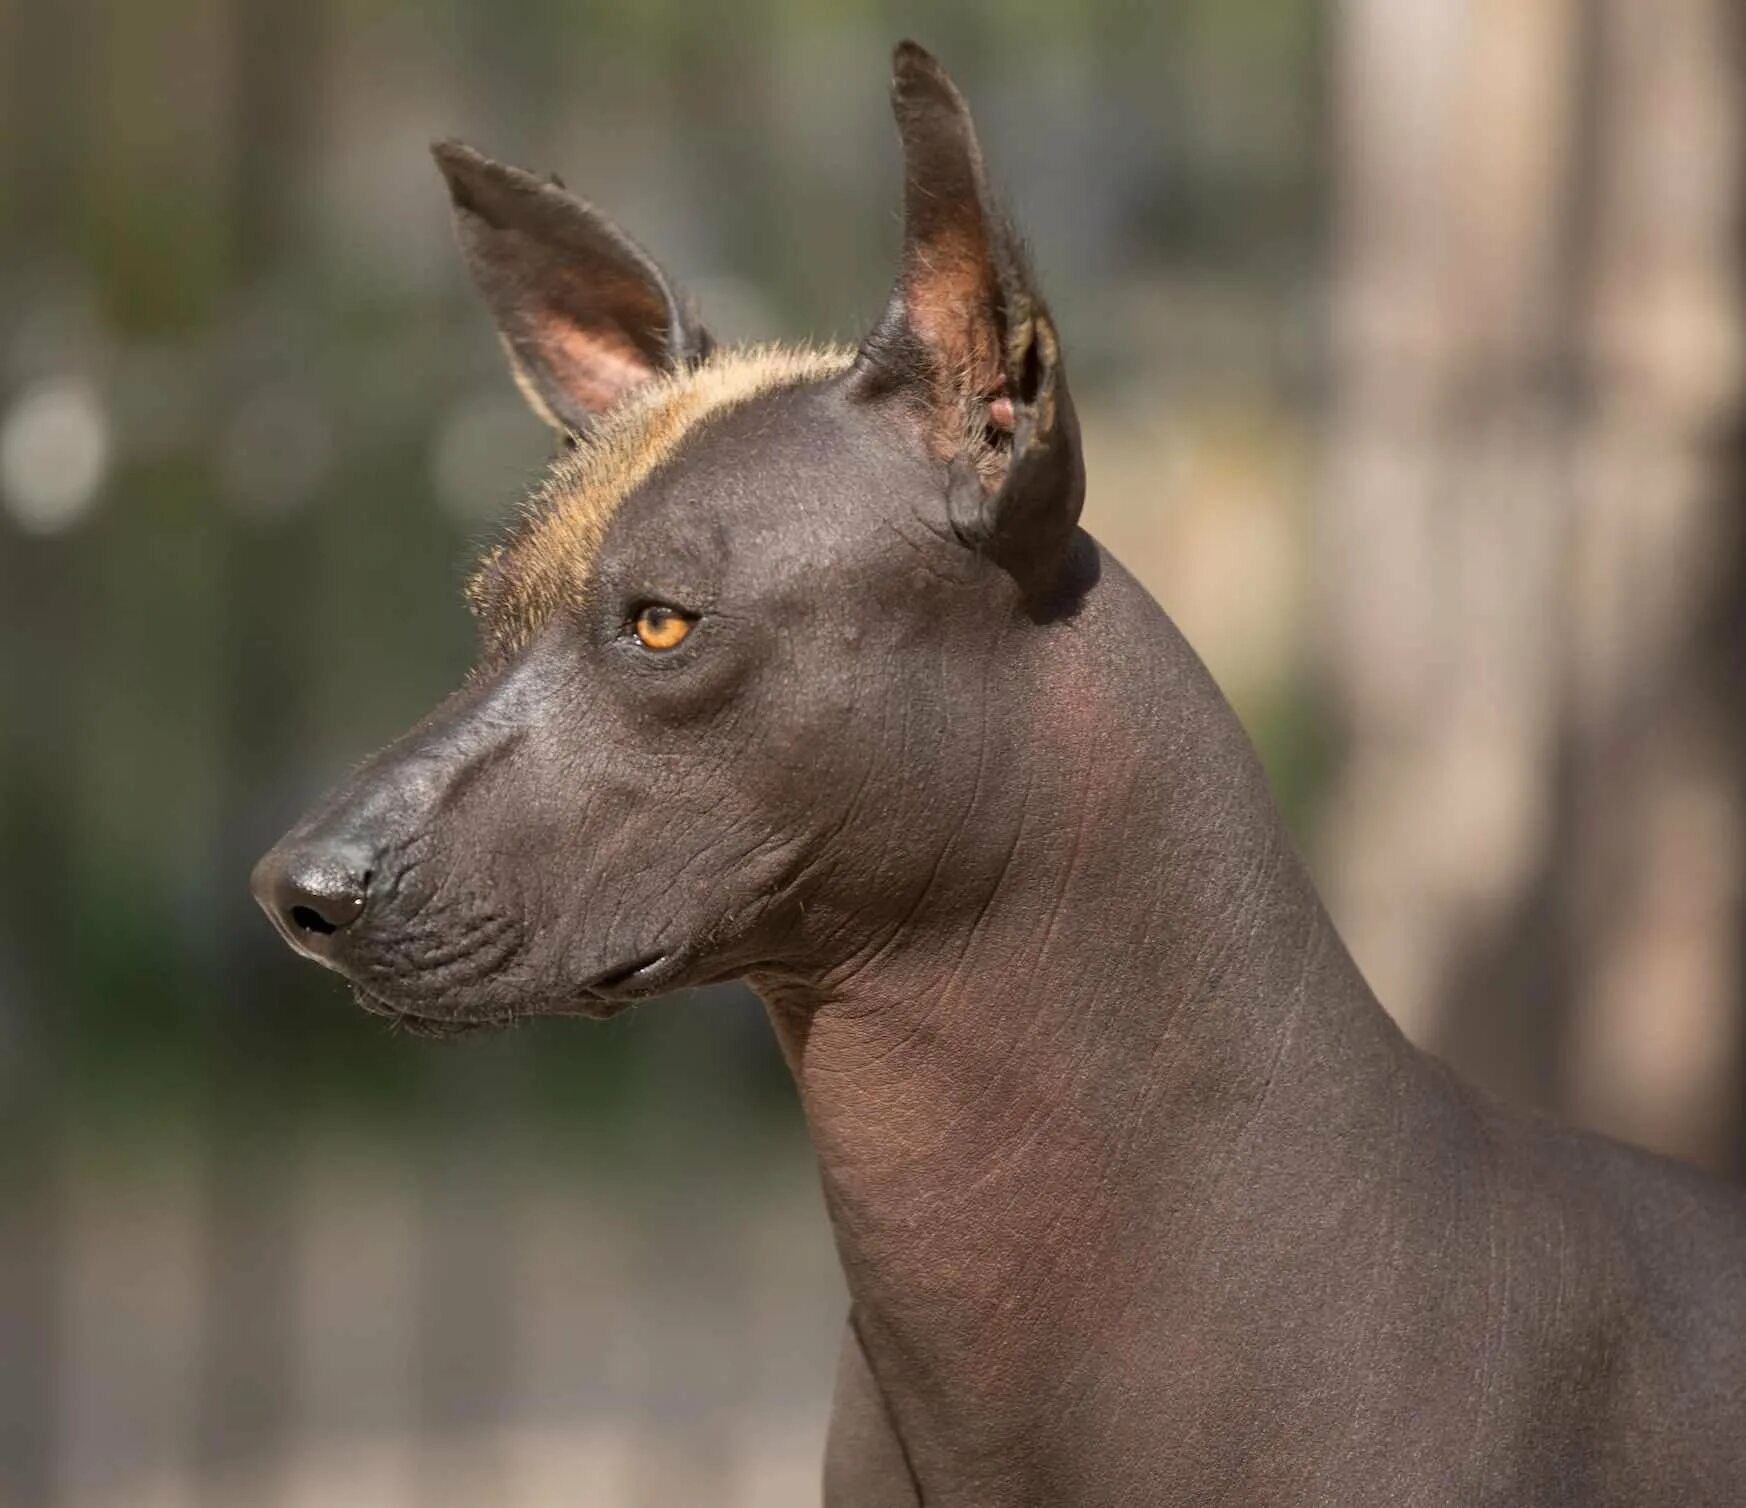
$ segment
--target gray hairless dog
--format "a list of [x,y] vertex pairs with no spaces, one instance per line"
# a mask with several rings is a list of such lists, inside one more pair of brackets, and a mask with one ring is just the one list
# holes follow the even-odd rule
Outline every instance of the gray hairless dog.
[[897,50],[893,98],[906,158],[904,248],[895,295],[859,351],[721,350],[645,252],[566,190],[450,144],[437,148],[467,261],[498,322],[518,383],[569,446],[468,590],[485,647],[465,686],[349,781],[259,864],[256,894],[292,946],[346,975],[364,1006],[433,1032],[504,1023],[538,1012],[604,1016],[678,986],[746,978],[765,1001],[803,1102],[852,1299],[824,1468],[832,1505],[1445,1504],[1746,1505],[1746,1198],[1691,1170],[1489,1103],[1403,1040],[1360,977],[1306,878],[1242,731],[1197,659],[1150,597],[1078,527],[1084,469],[1056,331],[989,192],[965,102],[925,51]]

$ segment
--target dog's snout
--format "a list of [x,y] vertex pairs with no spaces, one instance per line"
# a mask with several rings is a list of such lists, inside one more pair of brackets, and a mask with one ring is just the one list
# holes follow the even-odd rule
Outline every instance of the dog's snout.
[[281,845],[267,854],[256,867],[251,882],[254,896],[287,940],[300,951],[325,960],[343,932],[364,912],[374,871],[373,858],[356,845],[312,842]]
[[400,739],[367,762],[290,831],[255,867],[250,883],[255,897],[286,942],[298,953],[347,974],[366,966],[371,934],[378,944],[395,933],[387,914],[397,908],[404,916],[423,902],[417,893],[401,895],[401,883],[416,863],[410,854],[442,853],[443,835],[467,796],[523,742],[524,725],[515,698],[530,695],[525,684],[501,675],[472,682]]

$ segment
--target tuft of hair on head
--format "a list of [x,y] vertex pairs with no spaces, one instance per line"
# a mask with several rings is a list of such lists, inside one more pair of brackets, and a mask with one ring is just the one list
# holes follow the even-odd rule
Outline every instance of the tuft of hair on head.
[[675,370],[636,389],[555,460],[524,502],[507,535],[486,551],[465,587],[465,597],[486,642],[486,663],[496,663],[525,647],[556,612],[584,604],[594,562],[611,520],[628,497],[658,471],[674,462],[689,441],[716,419],[759,398],[793,387],[832,380],[850,370],[854,353],[841,348],[768,345],[716,349],[698,365]]

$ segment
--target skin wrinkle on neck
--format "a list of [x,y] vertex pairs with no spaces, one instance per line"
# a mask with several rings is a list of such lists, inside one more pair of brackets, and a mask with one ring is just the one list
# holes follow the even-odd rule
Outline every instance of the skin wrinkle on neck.
[[[1016,1305],[1047,1301],[1032,1279],[1059,1279],[1062,1268],[1100,1269],[1104,1302],[1125,1269],[1136,1290],[1144,1276],[1129,1260],[1106,1260],[1107,1248],[1140,1231],[1172,1225],[1181,1208],[1145,1213],[1108,1204],[1109,1190],[1122,1184],[1125,1166],[1145,1152],[1168,1157],[1172,1133],[1193,1129],[1171,1121],[1162,1104],[1173,1078],[1205,1055],[1183,1047],[1176,1032],[1198,1007],[1219,1008],[1207,995],[1163,1002],[1139,1020],[1128,1003],[1091,989],[1038,1003],[1022,1026],[1008,1014],[1003,1026],[1019,1035],[986,1039],[997,1060],[955,1064],[983,1087],[942,1123],[902,1091],[913,1057],[939,1041],[923,1024],[912,1025],[879,1056],[856,1055],[857,1081],[886,1109],[878,1143],[888,1166],[873,1169],[821,1138],[828,1179],[841,1192],[832,1202],[852,1242],[878,1247],[865,1255],[874,1267],[892,1263],[892,1234],[909,1247],[897,1271],[922,1281],[900,1284],[922,1294],[932,1287],[945,1306],[922,1331],[1021,1334],[996,1322]],[[1146,1070],[1138,1085],[1100,1105],[1095,1095],[1108,1055],[1098,1036],[1117,1026],[1153,1028]],[[961,1227],[948,1219],[949,1240],[939,1241],[930,1230],[946,1205],[979,1210],[972,1226],[1025,1227],[1035,1238],[1008,1246],[1019,1258],[982,1285],[974,1268],[991,1255],[982,1241],[963,1242]],[[1050,1165],[1060,1162],[1063,1142],[1079,1175],[1065,1188],[1059,1176],[1046,1180],[1055,1201],[1039,1221],[1027,1218],[1023,1206],[1041,1190],[1023,1175],[1040,1149]],[[999,1382],[1001,1372],[1025,1371],[1025,1360],[988,1354],[967,1368],[985,1386]],[[949,999],[924,1002],[923,1023],[983,1005],[960,984]],[[1227,1184],[1236,1165],[1232,1157],[1196,1183],[1212,1192]],[[815,1022],[807,1057],[812,1060],[825,1044]],[[957,1372],[951,1356],[920,1359],[924,1371],[943,1362]],[[1060,1300],[1071,1308],[1079,1290],[1071,1283]],[[978,1137],[982,1127],[999,1128],[992,1141]],[[1033,1056],[1023,1050],[1034,1040],[1045,1050]],[[1041,959],[1038,970],[1047,977],[1053,960]],[[882,1319],[880,1303],[859,1299]],[[942,1149],[950,1171],[939,1177]]]
[[[989,785],[981,776],[998,728],[980,707],[977,792],[946,836],[929,881],[953,872],[952,851],[967,831],[1000,857],[985,895],[948,927],[934,924],[927,890],[903,922],[799,1005],[773,1009],[805,1106],[872,1366],[905,1379],[893,1403],[926,1452],[931,1429],[986,1440],[993,1460],[1070,1387],[1132,1303],[1151,1303],[1202,1264],[1244,1199],[1242,1168],[1270,1151],[1261,1126],[1298,1105],[1301,1079],[1343,1034],[1371,1041],[1386,1069],[1398,1050],[1364,1013],[1376,1008],[1325,917],[1255,771],[1234,781],[1205,776],[1203,736],[1229,737],[1216,718],[1197,732],[1165,719],[1149,740],[1098,725],[1122,694],[1152,699],[1181,693],[1146,669],[1137,688],[1118,672],[1053,704],[1067,710],[1014,779]],[[1051,1336],[1052,1355],[1033,1351],[1030,1335]],[[1091,833],[1121,833],[1117,844],[1090,842]],[[1025,1308],[1050,1319],[1014,1324]]]

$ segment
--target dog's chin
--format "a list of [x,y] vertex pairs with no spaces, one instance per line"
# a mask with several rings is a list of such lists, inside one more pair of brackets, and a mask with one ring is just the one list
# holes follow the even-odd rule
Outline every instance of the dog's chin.
[[416,1036],[444,1039],[506,1028],[522,1018],[523,1012],[508,1010],[480,1011],[459,1002],[452,1011],[435,1012],[424,1006],[414,1007],[387,999],[354,982],[352,988],[357,1004],[370,1014],[388,1021],[396,1028]]
[[585,993],[563,1001],[487,1004],[458,997],[452,1001],[419,1000],[416,1004],[395,1000],[353,981],[351,986],[358,1006],[371,1014],[414,1036],[445,1039],[507,1029],[525,1020],[543,1016],[577,1017],[599,1021],[609,1020],[657,992],[629,990],[611,995]]
[[446,1038],[507,1028],[534,1016],[563,1016],[605,1021],[638,1004],[684,985],[692,971],[691,949],[677,948],[632,958],[589,978],[584,984],[558,998],[481,999],[460,989],[451,994],[436,988],[389,993],[375,979],[365,983],[349,977],[356,1001],[366,1012],[386,1020],[409,1033],[425,1037]]

